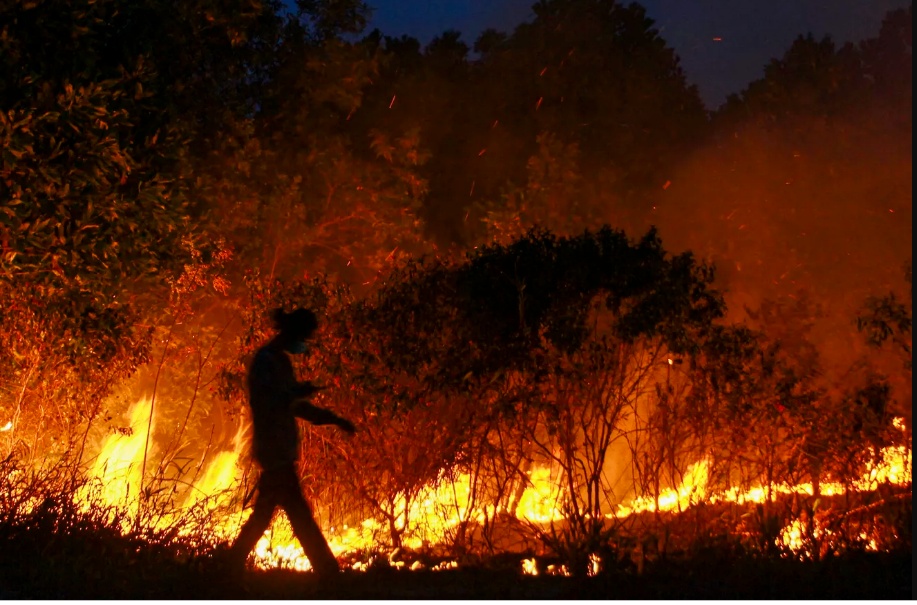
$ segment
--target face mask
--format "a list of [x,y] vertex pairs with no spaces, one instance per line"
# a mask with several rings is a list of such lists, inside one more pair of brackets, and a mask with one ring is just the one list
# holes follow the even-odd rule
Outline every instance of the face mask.
[[303,354],[307,352],[307,345],[305,341],[295,341],[288,347],[288,351],[292,354]]

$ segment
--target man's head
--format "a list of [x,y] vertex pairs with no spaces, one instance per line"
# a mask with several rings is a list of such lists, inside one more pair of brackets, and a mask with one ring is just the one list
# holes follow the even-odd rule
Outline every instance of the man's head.
[[312,311],[302,308],[298,308],[289,313],[278,307],[272,314],[275,328],[279,331],[284,343],[284,348],[292,353],[305,353],[305,341],[310,338],[318,326],[317,318]]

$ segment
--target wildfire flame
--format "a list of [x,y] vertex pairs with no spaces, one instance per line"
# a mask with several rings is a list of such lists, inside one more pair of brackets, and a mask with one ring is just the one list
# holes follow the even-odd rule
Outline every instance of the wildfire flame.
[[677,488],[668,488],[662,491],[657,498],[647,497],[641,497],[637,498],[627,505],[619,505],[618,509],[614,515],[607,516],[625,517],[635,513],[645,512],[683,510],[705,498],[709,463],[704,460],[689,466],[681,483]]
[[[148,430],[154,428],[150,421],[152,402],[150,398],[142,398],[133,405],[129,414],[129,425],[124,434],[113,434],[106,438],[90,472],[101,487],[101,497],[105,504],[113,506],[123,506],[128,509],[136,511],[140,501],[143,477],[143,464]],[[88,501],[88,494],[84,493],[81,500]]]
[[[439,543],[461,520],[480,520],[495,513],[493,506],[470,511],[471,475],[460,474],[450,477],[443,476],[423,489],[407,506],[403,496],[396,506],[410,522],[404,527],[404,546],[415,549],[426,543]],[[137,511],[143,486],[142,467],[149,423],[151,402],[144,397],[130,409],[130,430],[108,436],[103,443],[91,473],[102,485],[101,495],[106,503]],[[721,493],[708,493],[709,462],[701,460],[688,466],[679,485],[662,490],[656,497],[642,496],[621,504],[605,517],[620,519],[638,513],[660,511],[683,511],[699,502],[762,503],[772,494],[814,494],[810,483],[758,485],[742,490],[736,487]],[[185,508],[203,505],[213,512],[240,490],[241,474],[239,462],[244,446],[241,431],[236,436],[233,449],[213,454],[184,501]],[[564,519],[561,510],[565,495],[556,470],[545,466],[531,469],[528,483],[513,512],[518,519],[534,523],[547,524]],[[255,565],[260,568],[281,567],[304,571],[311,568],[299,545],[285,516],[278,514],[255,548]],[[912,460],[910,447],[896,446],[881,450],[878,462],[868,466],[864,475],[849,487],[855,491],[875,490],[880,483],[903,485],[911,481]],[[337,556],[372,548],[383,527],[374,519],[367,519],[358,525],[324,529],[332,551]],[[796,519],[780,532],[779,543],[793,551],[803,548],[804,520]],[[246,512],[219,519],[214,531],[219,540],[232,540],[247,516]],[[821,495],[844,494],[845,487],[835,482],[820,485]],[[522,573],[537,575],[538,569],[535,558],[522,561]],[[590,557],[589,574],[598,573],[602,563],[596,554]],[[568,574],[569,570],[562,568],[547,569],[547,573]],[[444,562],[433,569],[453,567],[455,562]],[[365,569],[366,565],[358,562],[353,569]],[[400,561],[391,561],[396,567],[405,565]]]

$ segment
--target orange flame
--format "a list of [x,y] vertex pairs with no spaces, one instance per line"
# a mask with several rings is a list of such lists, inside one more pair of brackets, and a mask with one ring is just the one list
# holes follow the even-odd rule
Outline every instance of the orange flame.
[[[420,491],[409,505],[403,495],[395,500],[395,509],[401,511],[404,546],[415,549],[424,544],[441,543],[462,520],[482,520],[496,513],[493,505],[471,509],[472,475],[457,474],[450,477],[444,475]],[[101,495],[106,504],[138,512],[142,482],[141,470],[150,411],[150,400],[145,398],[136,402],[129,412],[131,432],[106,437],[91,473],[102,485]],[[744,490],[735,488],[719,493],[708,493],[709,462],[705,459],[689,465],[679,485],[662,490],[657,497],[642,496],[618,505],[607,517],[622,518],[638,513],[658,511],[682,511],[702,501],[743,503],[764,502],[768,494],[813,494],[812,484],[755,486]],[[211,458],[193,487],[184,498],[185,508],[204,504],[211,513],[231,503],[231,497],[241,490],[240,458],[245,446],[241,429],[235,437],[232,450],[218,452]],[[543,525],[561,520],[566,495],[559,470],[537,465],[529,474],[529,480],[514,512],[518,519]],[[255,565],[260,568],[279,567],[305,571],[312,568],[296,540],[286,516],[278,515],[257,545],[254,553]],[[863,476],[851,485],[854,491],[873,491],[882,483],[905,485],[911,481],[912,460],[910,447],[897,446],[881,449],[878,462],[869,466]],[[381,522],[370,518],[355,526],[325,528],[330,547],[336,556],[372,549],[383,529]],[[240,515],[228,515],[219,519],[214,530],[216,539],[232,540],[247,516],[247,511]],[[798,519],[785,526],[778,539],[780,544],[794,551],[803,547],[803,522]],[[822,495],[843,494],[845,489],[841,484],[827,483],[820,486]],[[537,575],[538,569],[534,558],[522,562],[523,573]],[[598,573],[602,562],[594,555],[590,560],[589,573]],[[569,574],[569,569],[559,567],[545,571],[555,574]],[[444,562],[437,569],[453,567],[456,562]],[[354,569],[365,569],[366,565],[358,562]],[[403,566],[404,562],[391,562],[395,566]]]

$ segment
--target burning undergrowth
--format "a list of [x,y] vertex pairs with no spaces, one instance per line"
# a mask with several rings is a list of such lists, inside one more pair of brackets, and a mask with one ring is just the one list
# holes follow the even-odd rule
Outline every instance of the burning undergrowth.
[[[321,278],[284,285],[252,276],[235,358],[204,364],[206,356],[184,355],[171,363],[193,360],[196,371],[167,373],[163,354],[154,385],[180,375],[197,377],[191,398],[159,386],[131,403],[109,431],[99,417],[84,420],[82,456],[48,457],[36,466],[11,447],[2,470],[2,532],[24,555],[55,564],[83,556],[79,569],[91,569],[99,557],[115,554],[132,570],[160,561],[174,569],[207,568],[235,536],[249,512],[255,473],[249,459],[242,385],[247,355],[268,336],[267,309],[303,304],[320,312],[322,331],[299,371],[324,386],[322,404],[354,420],[359,432],[350,440],[314,427],[304,431],[302,485],[335,555],[351,570],[405,569],[442,571],[500,561],[523,574],[593,576],[609,573],[643,574],[667,561],[733,553],[764,559],[820,561],[855,552],[908,552],[910,548],[911,433],[909,415],[875,371],[850,372],[848,383],[824,390],[818,381],[816,354],[803,357],[766,333],[722,323],[723,300],[711,286],[713,271],[688,255],[668,256],[653,232],[636,243],[609,229],[569,239],[535,231],[509,245],[487,247],[462,260],[430,260],[406,265],[371,297],[358,300]],[[285,519],[279,514],[249,561],[256,568],[310,569]],[[4,436],[28,434],[25,415]],[[226,435],[215,436],[215,413]]]

